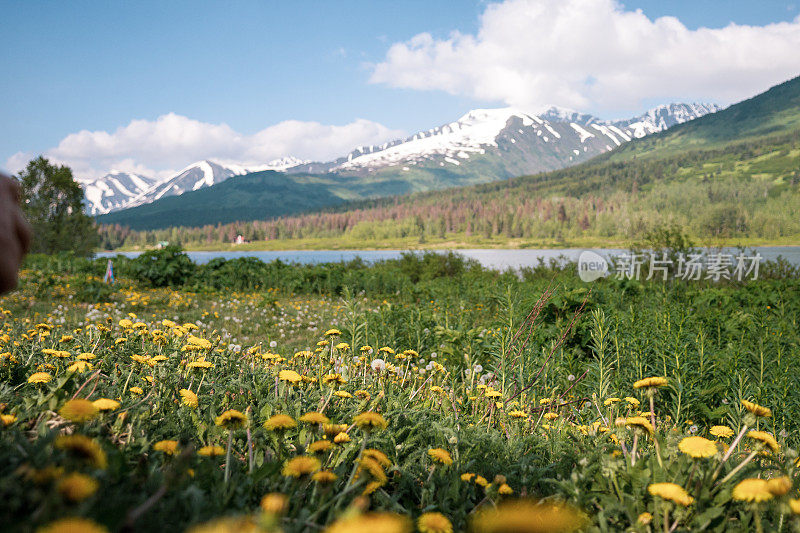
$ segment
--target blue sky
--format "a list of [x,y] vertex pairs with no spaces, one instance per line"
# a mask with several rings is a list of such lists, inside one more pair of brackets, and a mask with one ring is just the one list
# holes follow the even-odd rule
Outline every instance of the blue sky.
[[[496,87],[471,90],[472,79],[455,67],[447,80],[417,81],[426,77],[425,68],[443,70],[433,47],[418,52],[426,57],[411,66],[387,59],[391,47],[428,32],[434,43],[449,43],[453,32],[477,36],[488,2],[377,1],[205,2],[118,2],[0,1],[0,6],[0,65],[3,71],[0,80],[0,166],[8,166],[13,154],[24,156],[50,151],[57,160],[90,162],[97,140],[68,149],[54,150],[67,135],[84,130],[112,133],[135,119],[153,121],[169,112],[207,125],[225,124],[241,135],[252,135],[272,125],[288,120],[343,126],[360,118],[384,127],[362,135],[379,137],[413,132],[453,120],[471,108],[483,106],[560,104],[608,117],[641,110],[666,98],[705,97],[712,88],[706,80],[674,88],[675,95],[645,89],[624,101],[597,95],[590,89],[555,102],[564,91],[553,89],[553,82],[543,82],[538,92],[544,100],[519,98],[520,90],[506,92]],[[800,10],[795,2],[650,1],[618,3],[616,10],[626,13],[639,8],[650,21],[665,15],[676,16],[687,30],[724,27],[731,23],[761,27],[795,20]],[[765,74],[763,83],[752,85],[764,89],[791,70],[792,64]],[[174,163],[154,157],[143,168],[162,171]],[[120,151],[96,157],[95,168],[123,155]],[[149,152],[132,147],[130,160],[146,160]],[[376,74],[375,64],[386,63],[385,74]],[[533,28],[530,35],[519,35],[521,42],[540,33]],[[715,100],[729,100],[740,95],[732,92]],[[754,93],[750,85],[740,91]]]

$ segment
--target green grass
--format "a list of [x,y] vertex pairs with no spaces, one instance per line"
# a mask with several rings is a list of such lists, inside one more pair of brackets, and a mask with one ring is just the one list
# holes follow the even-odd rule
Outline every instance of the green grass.
[[[503,519],[509,499],[565,501],[599,530],[636,530],[641,513],[651,513],[654,527],[712,531],[753,530],[757,520],[766,531],[786,530],[797,519],[788,513],[788,501],[795,493],[800,399],[793,372],[800,359],[798,276],[765,267],[762,279],[744,283],[599,281],[587,287],[571,269],[524,269],[522,277],[489,271],[467,262],[430,255],[367,266],[362,264],[290,266],[241,260],[199,267],[170,288],[151,287],[142,279],[159,279],[120,260],[118,284],[110,287],[98,281],[104,261],[31,257],[17,291],[0,298],[0,401],[5,426],[0,433],[0,520],[27,532],[67,516],[83,516],[111,529],[178,529],[224,516],[252,518],[264,532],[316,530],[367,509],[415,520],[426,512],[441,512],[459,532],[496,504]],[[323,411],[333,422],[345,424],[326,438],[331,449],[315,456],[337,479],[327,488],[306,477],[292,478],[282,471],[295,456],[313,455],[309,443],[326,440],[321,429],[301,422],[277,434],[263,426],[278,412],[298,420],[306,411]],[[736,433],[749,425],[776,436],[780,451],[761,455],[759,442],[746,437],[727,461],[716,450],[706,459],[692,459],[679,451],[678,442],[688,435],[709,436],[712,425],[724,425]],[[788,478],[788,492],[756,507],[732,499],[730,490],[745,478]],[[649,394],[632,383],[646,376],[665,376],[668,384],[654,394],[657,430],[652,438],[632,422],[615,426],[614,419],[650,409]],[[650,484],[667,480],[681,484],[696,500],[690,507],[665,509],[663,500],[647,491]],[[72,398],[113,399],[120,405],[79,423],[68,407]],[[69,453],[58,439],[65,434],[84,435],[101,448],[93,455]],[[365,432],[352,422],[363,411],[380,412],[387,429]],[[214,421],[229,408],[247,414],[246,426],[229,430]],[[261,511],[261,497],[278,492],[288,499],[283,513]],[[773,408],[773,417],[757,420],[741,407],[742,398]],[[387,462],[358,471],[366,448],[385,453]],[[280,379],[281,371],[292,369],[308,379],[296,387]],[[366,364],[379,356],[392,367],[380,374]],[[90,483],[88,492],[67,491],[66,472],[73,483]],[[223,454],[212,458],[197,453],[204,446],[219,446]],[[35,372],[47,372],[53,380],[39,384],[27,382]],[[445,451],[453,464],[436,463],[429,451]],[[182,388],[197,394],[197,406],[183,404]],[[92,353],[88,367],[73,368],[81,353]],[[484,488],[461,474],[481,475],[491,485]],[[542,521],[535,508],[524,509],[527,521]],[[351,441],[329,444],[344,429]],[[192,369],[192,361],[212,365]],[[385,345],[396,353],[376,352]]]

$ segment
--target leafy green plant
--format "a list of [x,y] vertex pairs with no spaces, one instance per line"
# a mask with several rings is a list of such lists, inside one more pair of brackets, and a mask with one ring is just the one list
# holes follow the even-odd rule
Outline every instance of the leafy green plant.
[[189,258],[179,247],[171,245],[159,250],[144,252],[133,261],[130,267],[131,274],[136,279],[146,282],[155,287],[176,286],[186,285],[194,275],[196,268],[195,264]]

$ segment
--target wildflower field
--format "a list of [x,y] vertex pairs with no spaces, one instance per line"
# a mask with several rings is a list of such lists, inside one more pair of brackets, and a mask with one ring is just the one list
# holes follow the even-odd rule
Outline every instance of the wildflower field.
[[5,531],[420,531],[424,533],[551,531],[800,531],[798,465],[800,390],[798,386],[800,293],[797,269],[782,263],[766,265],[759,280],[744,283],[670,282],[605,279],[584,285],[570,265],[542,265],[517,273],[488,271],[456,256],[420,255],[370,266],[362,263],[303,266],[235,259],[198,266],[174,251],[137,260],[116,259],[117,279],[113,286],[100,281],[106,261],[58,257],[31,257],[16,292],[0,297],[0,518]]

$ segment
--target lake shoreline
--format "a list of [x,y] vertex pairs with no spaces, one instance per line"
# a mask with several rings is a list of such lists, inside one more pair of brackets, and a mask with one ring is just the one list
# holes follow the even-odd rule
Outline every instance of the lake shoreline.
[[[507,241],[494,243],[487,241],[468,242],[452,241],[417,244],[406,242],[389,242],[384,245],[366,246],[353,246],[353,242],[336,243],[334,239],[297,240],[261,241],[236,245],[232,244],[221,246],[217,244],[208,246],[189,246],[182,249],[188,252],[214,252],[218,253],[237,252],[294,252],[317,251],[400,251],[485,250],[567,250],[579,248],[590,249],[629,249],[635,244],[630,241],[601,241],[592,239],[561,242],[527,242]],[[711,240],[694,243],[697,248],[722,248],[755,247],[788,248],[800,246],[800,238],[794,241],[788,238],[783,240],[735,239]],[[110,250],[97,250],[96,253],[118,253],[143,252],[155,249],[151,247],[123,247]]]
[[[254,258],[267,263],[277,260],[291,264],[327,264],[347,262],[357,260],[370,264],[388,260],[399,260],[405,252],[416,252],[416,250],[393,249],[395,250],[294,250],[250,251],[244,250],[222,251],[186,251],[187,256],[197,264],[204,264],[216,259],[231,260],[241,258]],[[576,262],[584,250],[592,250],[608,258],[625,254],[626,248],[590,248],[576,247],[555,249],[484,249],[468,248],[453,250],[440,249],[427,251],[440,254],[452,251],[468,259],[476,261],[485,268],[496,270],[517,269],[537,266],[543,262],[548,265],[551,261],[562,262]],[[758,252],[764,260],[774,260],[781,256],[792,264],[800,265],[800,246],[790,247],[750,247],[745,255],[751,255],[750,250]],[[136,251],[99,253],[95,256],[113,258],[120,254],[132,258],[143,253]],[[734,257],[739,254],[737,248],[725,247],[723,248],[701,248],[706,251],[723,250]]]

